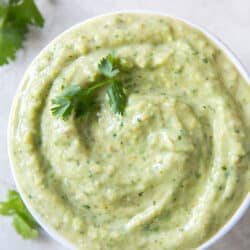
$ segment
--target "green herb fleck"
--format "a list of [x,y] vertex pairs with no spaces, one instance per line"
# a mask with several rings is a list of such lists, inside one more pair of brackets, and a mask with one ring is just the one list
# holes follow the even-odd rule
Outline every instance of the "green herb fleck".
[[193,89],[191,90],[193,94],[193,95],[197,94],[198,90],[199,89]]
[[196,171],[195,176],[198,180],[201,176],[201,174],[197,172]]
[[234,129],[235,133],[239,134],[240,132],[240,130],[238,129]]
[[139,196],[141,197],[144,193],[145,192],[139,192],[138,195]]
[[159,231],[160,228],[158,227],[160,226],[154,223],[146,223],[145,225],[144,223],[143,229],[146,231]]
[[222,166],[222,170],[226,171],[227,169],[227,167],[226,166]]
[[84,208],[88,209],[92,208],[88,205],[83,205]]
[[184,68],[179,68],[178,70],[177,68],[174,72],[175,74],[179,74],[182,73],[183,69]]
[[208,59],[206,58],[204,58],[202,59],[203,63],[207,64],[208,63]]

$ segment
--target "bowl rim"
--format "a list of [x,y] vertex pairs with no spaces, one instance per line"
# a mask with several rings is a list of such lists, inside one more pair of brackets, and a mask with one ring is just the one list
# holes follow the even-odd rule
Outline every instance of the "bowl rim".
[[[162,11],[142,9],[128,9],[124,10],[118,10],[96,15],[93,16],[75,24],[59,34],[53,39],[35,56],[25,71],[24,75],[22,78],[12,101],[11,108],[9,115],[8,124],[7,134],[8,156],[11,170],[17,190],[29,211],[35,219],[49,236],[53,239],[68,249],[76,250],[76,247],[68,240],[61,235],[54,229],[43,220],[40,216],[32,207],[27,200],[20,186],[19,186],[13,165],[10,146],[10,138],[11,122],[14,110],[13,109],[14,104],[17,94],[28,71],[31,66],[37,57],[41,55],[51,44],[64,34],[69,32],[84,24],[95,20],[102,17],[110,16],[118,14],[149,14],[161,16],[166,17],[180,21],[195,29],[199,31],[203,34],[212,42],[225,53],[225,55],[229,58],[246,82],[250,85],[250,76],[246,68],[243,64],[233,52],[229,48],[222,40],[202,26],[197,24],[190,20],[168,12],[169,13],[162,12]],[[239,221],[247,211],[250,206],[250,191],[248,193],[240,205],[231,217],[213,236],[206,240],[203,244],[198,247],[199,250],[203,250],[207,249],[213,245],[227,234]]]

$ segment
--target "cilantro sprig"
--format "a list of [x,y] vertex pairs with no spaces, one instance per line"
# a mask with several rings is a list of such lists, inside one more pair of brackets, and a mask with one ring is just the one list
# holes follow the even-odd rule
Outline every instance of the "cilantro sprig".
[[41,27],[44,25],[44,20],[35,3],[34,0],[8,0],[8,4],[3,1],[0,1],[0,65],[7,64],[10,60],[14,60],[16,55],[16,51],[22,47],[27,33],[30,25]]
[[27,209],[22,200],[19,194],[19,193],[14,190],[10,190],[8,193],[8,197],[7,201],[3,202],[0,202],[0,214],[4,216],[12,216],[13,218],[13,226],[14,226],[17,233],[21,235],[24,239],[32,239],[36,238],[39,234],[39,226]]
[[107,94],[110,106],[113,112],[123,115],[126,106],[127,98],[121,81],[117,78],[121,71],[120,66],[120,62],[119,58],[116,58],[112,52],[105,57],[103,57],[98,65],[98,68],[102,76],[103,80],[95,83],[87,87],[83,88],[77,85],[73,85],[65,89],[61,95],[52,100],[53,106],[51,110],[53,115],[66,119],[74,112],[75,116],[78,117],[82,116],[88,113],[94,109],[95,103],[95,97],[98,90],[103,87],[107,85]]

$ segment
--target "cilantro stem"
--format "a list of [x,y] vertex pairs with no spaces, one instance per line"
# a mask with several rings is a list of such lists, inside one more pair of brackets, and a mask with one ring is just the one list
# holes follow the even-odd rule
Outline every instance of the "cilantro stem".
[[89,93],[93,92],[92,91],[104,86],[110,84],[111,80],[112,79],[108,79],[103,81],[99,83],[98,83],[93,86],[88,88],[87,91]]

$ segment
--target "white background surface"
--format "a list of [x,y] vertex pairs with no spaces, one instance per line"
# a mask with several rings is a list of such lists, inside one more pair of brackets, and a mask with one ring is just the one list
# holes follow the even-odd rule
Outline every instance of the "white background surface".
[[[0,68],[0,200],[3,200],[9,188],[14,188],[14,183],[11,175],[7,153],[7,127],[8,117],[12,99],[24,72],[32,60],[45,45],[63,31],[74,24],[84,20],[95,15],[117,10],[132,9],[139,9],[156,10],[180,16],[201,25],[224,41],[237,55],[250,72],[250,0],[102,0],[39,0],[37,1],[41,11],[45,17],[46,22],[44,30],[34,29],[29,33],[27,41],[23,50],[19,51],[17,60],[7,66]],[[51,239],[44,233],[38,240],[32,241],[23,241],[14,231],[11,225],[11,220],[0,216],[0,250],[65,250],[62,246],[58,244]],[[239,224],[225,237],[212,248],[214,250],[250,250],[250,209]]]

